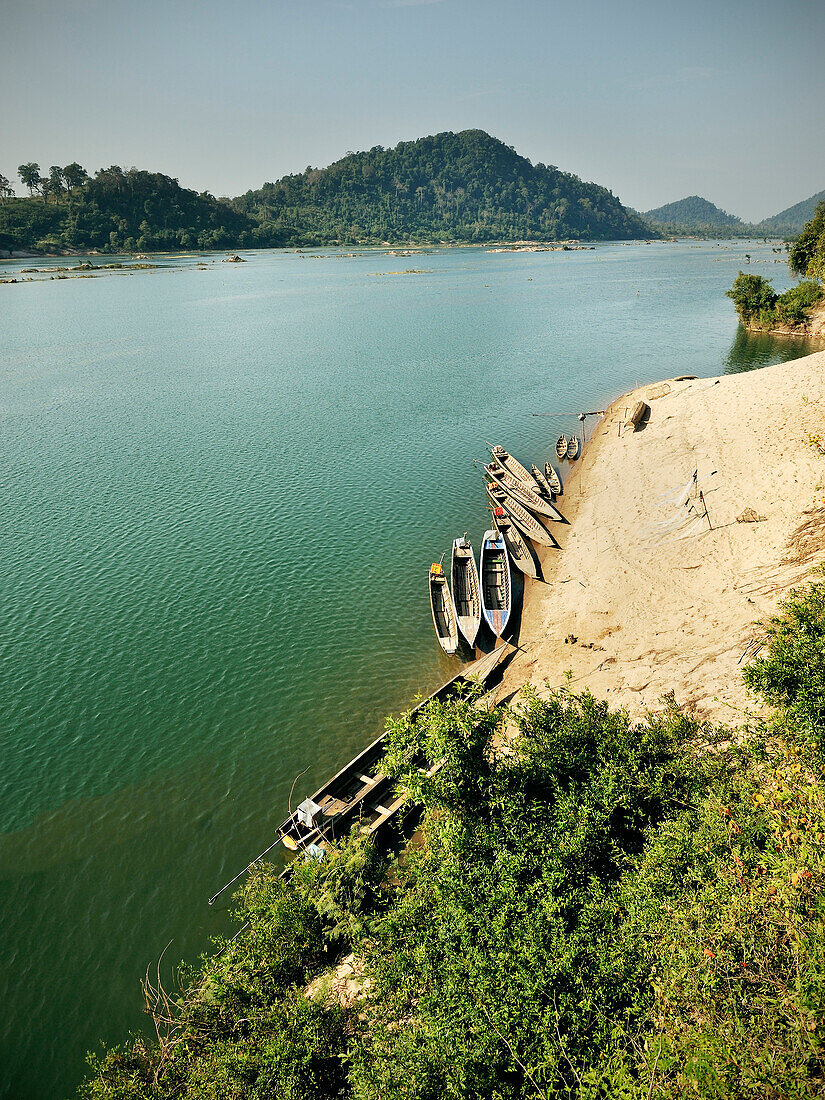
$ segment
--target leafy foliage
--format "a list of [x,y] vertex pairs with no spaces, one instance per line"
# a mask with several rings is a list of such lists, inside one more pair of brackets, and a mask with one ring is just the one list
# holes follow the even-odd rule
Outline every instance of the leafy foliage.
[[740,271],[727,295],[734,301],[742,324],[768,329],[778,325],[795,325],[804,323],[811,308],[825,297],[825,292],[819,284],[809,281],[804,281],[780,295],[774,292],[771,281],[757,275],[744,273]]
[[[779,710],[770,725],[731,732],[700,726],[669,702],[662,713],[637,724],[588,695],[527,693],[519,708],[484,709],[477,700],[431,704],[417,722],[405,717],[391,724],[386,767],[425,811],[422,838],[390,866],[368,840],[356,833],[324,862],[297,862],[288,883],[261,866],[244,889],[240,915],[249,931],[186,975],[174,1005],[154,997],[158,1041],[139,1039],[93,1060],[94,1075],[83,1088],[86,1099],[339,1097],[360,1100],[553,1097],[633,1100],[811,1098],[825,1092],[825,792],[818,763],[825,709],[825,584],[795,594],[769,629],[768,656],[752,664],[745,679]],[[342,996],[330,967],[352,949],[355,991]]]
[[818,204],[813,217],[804,227],[791,249],[789,257],[789,264],[792,270],[799,274],[825,281],[825,200]]
[[611,191],[544,164],[535,165],[499,140],[478,129],[456,133],[448,132],[397,145],[393,150],[377,146],[367,152],[351,153],[324,170],[309,167],[301,174],[287,176],[234,200],[237,208],[258,221],[269,234],[288,244],[479,242],[496,240],[625,239],[655,235],[647,224],[624,208]]
[[[0,248],[13,249],[122,251],[177,250],[241,247],[261,243],[255,224],[242,214],[207,193],[200,194],[180,187],[177,181],[165,175],[114,166],[98,171],[91,180],[76,162],[65,169],[53,168],[51,178],[35,185],[42,191],[43,200],[13,199],[0,204]],[[37,164],[20,167],[38,169]]]

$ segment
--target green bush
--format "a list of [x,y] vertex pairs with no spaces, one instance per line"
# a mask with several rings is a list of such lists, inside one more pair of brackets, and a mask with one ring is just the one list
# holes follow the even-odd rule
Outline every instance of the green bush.
[[[288,883],[263,866],[251,876],[241,896],[240,916],[250,930],[188,973],[172,1001],[154,996],[158,1041],[141,1038],[92,1060],[94,1074],[82,1091],[87,1100],[340,1097],[355,1100],[562,1097],[578,1100],[650,1100],[815,1097],[825,1091],[825,804],[818,758],[825,715],[825,583],[795,594],[768,628],[768,652],[744,673],[749,686],[779,709],[771,722],[733,732],[696,724],[669,701],[661,714],[637,723],[589,695],[527,693],[517,707],[479,707],[479,698],[430,705],[417,722],[405,717],[390,724],[385,768],[426,813],[419,841],[389,866],[366,837],[354,833],[323,862],[297,862]],[[353,951],[361,991],[354,1004],[335,995],[330,967]]]
[[740,270],[731,288],[726,292],[726,296],[733,300],[741,320],[746,324],[750,321],[753,316],[773,309],[776,299],[771,282],[757,275],[747,274]]

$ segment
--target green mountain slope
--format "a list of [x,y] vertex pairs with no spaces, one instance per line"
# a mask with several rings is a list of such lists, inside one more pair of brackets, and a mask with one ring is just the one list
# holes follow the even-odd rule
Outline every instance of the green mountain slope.
[[727,229],[735,230],[744,228],[744,223],[737,217],[726,212],[704,198],[694,195],[646,212],[642,216],[652,224],[672,232],[681,231],[685,232]]
[[285,244],[309,244],[454,241],[597,239],[629,239],[651,235],[650,227],[625,208],[609,190],[543,164],[534,165],[501,141],[478,129],[457,133],[447,132],[399,144],[392,150],[377,146],[367,152],[351,153],[325,169],[313,169],[269,183],[234,200],[235,209],[258,222],[262,231]]
[[819,203],[825,201],[825,190],[824,190],[790,207],[771,217],[765,219],[756,227],[769,235],[794,235],[800,233],[807,222],[811,221],[815,214]]

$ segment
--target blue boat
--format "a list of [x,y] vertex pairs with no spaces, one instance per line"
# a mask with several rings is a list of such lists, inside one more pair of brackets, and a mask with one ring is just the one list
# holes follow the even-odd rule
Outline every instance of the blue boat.
[[485,620],[496,636],[503,637],[509,620],[512,604],[512,588],[508,554],[503,536],[498,530],[490,529],[484,532],[480,557],[480,574],[482,613]]

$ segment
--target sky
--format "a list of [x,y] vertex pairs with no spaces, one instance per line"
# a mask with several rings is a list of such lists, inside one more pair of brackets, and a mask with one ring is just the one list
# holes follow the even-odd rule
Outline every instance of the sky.
[[50,165],[78,161],[90,171],[116,164],[164,172],[195,190],[233,196],[309,166],[323,167],[349,152],[444,131],[483,128],[524,154],[608,187],[627,205],[644,210],[696,193],[750,222],[761,220],[825,188],[825,0],[567,0],[133,0],[0,0],[3,105],[0,114],[0,171],[26,193],[16,176],[18,164],[36,160],[45,175]]

